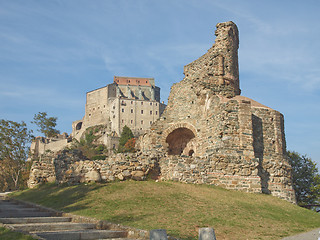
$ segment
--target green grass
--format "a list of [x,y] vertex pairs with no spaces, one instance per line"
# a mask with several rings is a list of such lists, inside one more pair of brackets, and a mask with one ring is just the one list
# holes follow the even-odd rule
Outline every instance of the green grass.
[[11,231],[3,227],[0,227],[0,239],[3,240],[35,240],[31,236],[25,235],[21,233]]
[[199,227],[213,227],[218,239],[278,239],[320,227],[320,214],[299,207],[288,202],[269,195],[259,194],[252,194],[222,189],[222,188],[203,185],[196,185],[173,182],[158,182],[148,181],[142,182],[127,181],[105,184],[99,184],[68,186],[44,185],[38,188],[15,193],[11,195],[16,198],[36,203],[74,214],[92,217],[112,222],[147,230],[154,229],[167,229],[167,234],[184,239],[197,239]]

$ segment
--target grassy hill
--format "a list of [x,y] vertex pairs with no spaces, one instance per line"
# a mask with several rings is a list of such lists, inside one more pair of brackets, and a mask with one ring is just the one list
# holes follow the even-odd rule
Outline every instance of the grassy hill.
[[198,227],[214,227],[218,240],[227,239],[280,239],[285,236],[292,235],[320,227],[320,214],[301,208],[286,201],[265,194],[252,194],[228,190],[211,186],[186,184],[174,182],[160,182],[148,181],[142,182],[126,181],[106,184],[95,184],[71,186],[57,186],[52,184],[44,185],[38,188],[14,193],[15,198],[33,202],[67,212],[75,214],[98,218],[112,222],[147,230],[154,229],[167,229],[168,234],[182,239],[197,239]]

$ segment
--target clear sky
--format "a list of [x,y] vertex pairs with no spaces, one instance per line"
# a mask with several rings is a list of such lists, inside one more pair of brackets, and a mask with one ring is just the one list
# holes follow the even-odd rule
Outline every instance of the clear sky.
[[287,0],[250,1],[228,0],[220,1],[208,0],[53,0],[48,1],[0,0],[0,118],[16,121],[24,121],[29,124],[35,113],[46,111],[49,115],[58,117],[58,130],[71,133],[71,122],[80,119],[84,116],[85,93],[113,82],[113,76],[154,77],[161,90],[162,100],[167,101],[171,85],[183,79],[183,66],[203,55],[213,45],[215,25],[219,22],[232,21],[236,23],[239,29],[240,39],[239,58],[241,95],[251,98],[284,114],[287,148],[309,156],[320,165],[320,14],[320,1],[314,0],[297,1]]

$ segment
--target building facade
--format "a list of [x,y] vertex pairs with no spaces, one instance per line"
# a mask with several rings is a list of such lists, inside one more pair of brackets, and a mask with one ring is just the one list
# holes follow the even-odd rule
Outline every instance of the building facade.
[[160,116],[166,105],[160,102],[160,88],[156,86],[153,78],[119,77],[115,75],[113,83],[101,88],[88,92],[86,95],[85,116],[80,120],[73,122],[72,126],[73,128],[72,136],[79,140],[81,138],[82,134],[87,128],[98,125],[106,125],[110,136],[119,137],[124,126],[128,126],[136,137],[144,133]]

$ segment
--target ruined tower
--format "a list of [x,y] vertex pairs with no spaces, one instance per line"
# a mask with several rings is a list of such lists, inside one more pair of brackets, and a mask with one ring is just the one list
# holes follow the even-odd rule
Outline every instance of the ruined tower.
[[239,81],[238,58],[238,49],[239,45],[238,28],[233,22],[217,23],[217,29],[215,32],[216,37],[215,44],[208,51],[208,52],[198,59],[184,67],[185,79],[192,79],[197,83],[217,94],[228,97],[233,97],[240,94]]
[[[162,168],[162,178],[187,182],[205,183],[219,185],[227,188],[253,192],[270,193],[281,198],[294,202],[294,194],[291,181],[291,168],[286,158],[286,145],[284,131],[284,120],[282,114],[249,98],[240,95],[239,80],[238,55],[239,38],[237,26],[233,22],[217,23],[215,43],[204,55],[184,67],[185,78],[172,86],[167,106],[161,118],[151,126],[151,130],[140,139],[140,147],[142,152],[152,155],[162,153],[166,154],[159,160]],[[201,173],[195,173],[195,167],[200,165]]]

